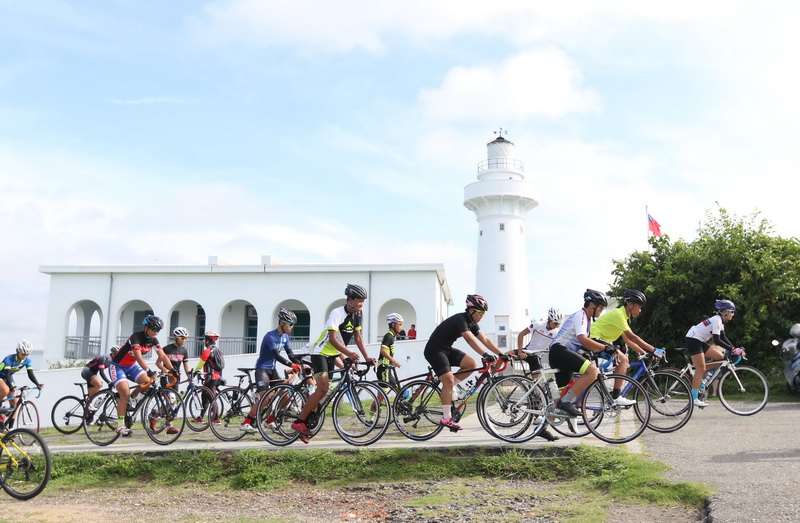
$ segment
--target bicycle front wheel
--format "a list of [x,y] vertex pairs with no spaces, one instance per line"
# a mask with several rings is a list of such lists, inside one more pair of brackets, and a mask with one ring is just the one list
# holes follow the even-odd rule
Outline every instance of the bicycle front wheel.
[[58,400],[51,411],[51,421],[55,429],[63,434],[72,434],[80,430],[83,424],[85,412],[83,402],[81,399],[75,396],[65,396]]
[[355,446],[364,446],[369,445],[381,438],[386,431],[391,420],[388,397],[380,387],[370,382],[353,382],[334,399],[332,407],[332,418],[335,430],[344,441]]
[[28,500],[40,494],[48,483],[52,467],[50,453],[46,443],[39,434],[23,428],[17,428],[5,434],[2,438],[0,448],[0,486],[11,496],[20,500]]
[[517,375],[503,377],[491,384],[479,398],[477,410],[479,420],[484,429],[491,435],[497,438],[510,443],[522,443],[530,440],[542,431],[547,421],[545,416],[547,403],[545,391],[529,378]]
[[187,421],[186,423],[189,429],[195,432],[202,432],[208,428],[208,421],[207,417],[209,406],[213,403],[214,393],[209,388],[202,386],[197,386],[192,392],[184,397],[184,405]]
[[247,434],[240,427],[249,413],[252,405],[249,395],[243,390],[237,387],[230,387],[219,392],[214,399],[207,415],[211,430],[217,438],[223,441],[237,441]]
[[261,398],[257,411],[257,426],[262,437],[268,442],[277,446],[286,446],[297,440],[300,434],[291,428],[292,423],[302,412],[306,398],[299,390],[288,384],[278,384],[268,389]]
[[766,378],[759,370],[748,366],[736,366],[735,369],[730,368],[721,376],[718,393],[720,401],[725,408],[735,414],[745,416],[754,414],[762,410],[768,402],[769,396],[769,386]]
[[691,393],[691,386],[677,374],[670,371],[660,370],[655,372],[650,376],[644,376],[640,382],[647,394],[649,399],[651,410],[648,424],[649,428],[657,432],[665,433],[672,432],[681,428],[689,421],[693,412],[693,401]]
[[[629,442],[636,438],[646,429],[650,416],[650,406],[647,394],[643,387],[636,380],[626,375],[610,374],[603,377],[602,375],[589,386],[585,392],[581,404],[583,411],[583,419],[591,433],[599,439],[607,443],[618,444]],[[622,390],[629,391],[624,397],[633,400],[633,405],[619,405],[612,399],[611,394],[607,387],[613,380],[623,380]]]
[[102,391],[97,393],[93,396],[91,404],[98,408],[93,414],[92,419],[83,424],[84,431],[88,439],[93,443],[99,446],[105,446],[114,442],[120,435],[116,433],[118,413],[117,412],[117,400],[115,394],[108,391]]
[[170,388],[164,388],[149,394],[143,406],[142,423],[145,431],[152,441],[160,445],[169,445],[178,439],[182,433],[186,423],[182,399],[176,391]]
[[15,428],[21,428],[28,429],[34,432],[38,433],[40,429],[40,421],[38,411],[38,409],[35,404],[29,401],[27,401],[17,410]]
[[393,407],[393,415],[395,424],[401,433],[412,440],[421,441],[431,439],[442,431],[443,427],[440,423],[443,414],[439,388],[422,379],[408,383],[398,391]]

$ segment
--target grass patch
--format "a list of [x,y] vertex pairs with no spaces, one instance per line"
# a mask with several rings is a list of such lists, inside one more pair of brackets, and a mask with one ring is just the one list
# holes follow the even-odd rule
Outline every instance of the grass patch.
[[323,486],[376,482],[395,482],[463,478],[492,478],[563,482],[564,489],[589,490],[626,503],[678,505],[700,508],[711,493],[711,488],[695,483],[673,483],[662,478],[666,465],[623,450],[581,446],[564,448],[552,447],[537,450],[476,448],[455,448],[448,451],[433,451],[409,449],[361,450],[351,452],[271,450],[247,450],[234,452],[190,451],[169,452],[160,455],[104,454],[63,454],[54,456],[51,487],[88,488],[120,483],[145,481],[164,486],[192,483],[232,489],[265,490],[287,487],[295,483]]

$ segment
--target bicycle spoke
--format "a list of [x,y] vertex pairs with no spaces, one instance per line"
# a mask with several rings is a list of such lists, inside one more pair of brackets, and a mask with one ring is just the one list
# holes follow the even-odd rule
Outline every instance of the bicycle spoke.
[[738,366],[728,369],[720,378],[718,393],[722,405],[731,412],[738,415],[752,415],[762,410],[769,400],[769,385],[764,375],[757,369],[747,366]]

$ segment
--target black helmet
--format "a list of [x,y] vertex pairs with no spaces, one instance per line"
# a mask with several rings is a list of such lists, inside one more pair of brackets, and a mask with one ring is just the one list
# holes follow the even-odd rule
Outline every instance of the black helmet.
[[143,325],[149,328],[154,331],[160,331],[164,328],[164,323],[162,319],[156,316],[152,315],[147,315],[143,321]]
[[608,304],[607,298],[604,293],[591,289],[587,289],[584,294],[584,303],[590,302],[600,306],[606,307]]
[[488,311],[488,303],[482,296],[475,294],[471,294],[466,297],[466,308],[472,308],[484,311]]
[[367,299],[367,292],[365,288],[361,286],[354,284],[348,284],[345,290],[345,294],[347,298],[362,299]]
[[640,291],[633,289],[625,289],[623,296],[623,303],[627,304],[629,302],[637,303],[643,306],[646,304],[646,296]]
[[296,316],[294,312],[285,308],[281,308],[279,311],[278,316],[279,319],[289,323],[295,324],[297,320]]

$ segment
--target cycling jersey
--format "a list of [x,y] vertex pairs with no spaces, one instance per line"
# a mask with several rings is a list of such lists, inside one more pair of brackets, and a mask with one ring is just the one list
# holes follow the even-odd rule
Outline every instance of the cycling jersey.
[[32,369],[32,364],[30,358],[26,356],[22,361],[18,360],[16,353],[6,356],[0,363],[0,378],[10,377],[15,373],[23,368]]
[[[396,337],[394,332],[390,330],[384,336],[381,343],[381,348],[384,349],[385,348],[389,356],[393,356],[395,351],[395,343]],[[392,364],[389,358],[384,356],[380,356],[378,363],[379,365],[388,367]]]
[[628,315],[624,306],[617,308],[602,315],[592,323],[590,331],[590,337],[601,339],[607,342],[612,343],[618,339],[622,333],[630,330]]
[[713,335],[720,335],[724,330],[724,325],[721,316],[715,315],[710,318],[704,320],[690,328],[686,335],[686,337],[694,338],[706,343],[710,341]]
[[[288,334],[280,334],[278,329],[267,332],[262,340],[259,356],[256,362],[255,368],[259,369],[269,369],[271,370],[276,368],[276,360],[289,368],[292,364],[291,360],[295,357],[291,349]],[[281,349],[285,350],[289,359],[282,357],[280,353]]]
[[467,312],[462,312],[454,315],[446,319],[435,328],[430,337],[427,345],[443,348],[450,348],[462,334],[468,330],[477,337],[480,333],[480,329],[478,323],[471,321]]
[[188,360],[188,352],[185,345],[179,346],[173,342],[163,347],[163,351],[172,364],[173,369],[177,371],[180,376],[183,362]]
[[554,337],[558,333],[558,328],[551,329],[547,329],[548,320],[544,320],[540,321],[532,321],[530,325],[526,330],[531,333],[531,337],[529,343],[522,349],[527,352],[538,350],[544,350],[548,348]]
[[96,373],[100,371],[109,367],[112,361],[110,355],[99,355],[88,362],[86,366],[92,373]]
[[345,305],[332,310],[326,323],[326,328],[311,348],[311,354],[314,355],[318,354],[326,356],[338,356],[339,352],[330,342],[329,337],[329,333],[333,331],[337,332],[340,337],[343,344],[347,346],[351,339],[355,331],[361,331],[362,316],[361,312],[356,313],[352,312],[347,312]]
[[593,319],[588,317],[583,308],[568,317],[562,325],[550,346],[558,344],[576,353],[583,348],[577,337],[582,334],[588,337]]
[[132,351],[137,350],[143,355],[153,349],[157,350],[162,349],[157,338],[150,338],[145,335],[144,331],[140,331],[131,335],[113,358],[113,361],[123,367],[128,367],[137,363]]

